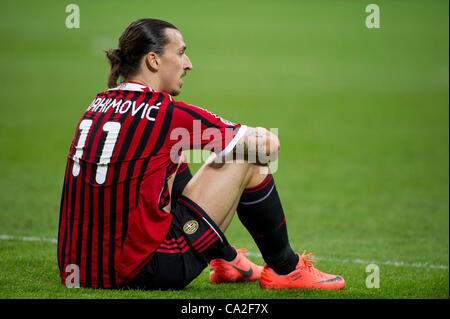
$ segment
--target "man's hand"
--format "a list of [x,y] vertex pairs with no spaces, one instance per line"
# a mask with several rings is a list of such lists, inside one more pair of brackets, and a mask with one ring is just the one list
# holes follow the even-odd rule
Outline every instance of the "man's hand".
[[236,159],[242,159],[255,164],[262,165],[266,165],[270,162],[275,161],[278,157],[280,149],[280,143],[278,138],[276,135],[262,127],[248,127],[246,133],[238,142],[235,147],[234,152]]

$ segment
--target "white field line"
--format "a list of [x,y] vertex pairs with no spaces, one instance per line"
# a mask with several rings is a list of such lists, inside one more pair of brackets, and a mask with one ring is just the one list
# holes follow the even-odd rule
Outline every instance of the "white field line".
[[[449,265],[435,265],[427,263],[407,263],[400,261],[372,261],[357,259],[336,259],[332,258],[314,257],[313,260],[322,261],[327,261],[343,263],[365,264],[366,265],[372,264],[381,265],[387,265],[399,267],[427,268],[444,269],[449,269]],[[262,257],[261,253],[248,252],[244,255]]]
[[[340,259],[316,257],[315,256],[314,260],[321,261],[319,260],[343,263],[363,264],[367,265],[371,264],[382,265],[386,265],[400,267],[425,268],[444,269],[449,269],[449,265],[435,265],[427,263],[407,263],[400,261],[373,261],[357,259]],[[40,237],[26,237],[6,235],[2,234],[4,235],[0,235],[0,240],[13,240],[39,242],[44,242],[57,243],[57,239],[52,238]],[[244,255],[251,256],[262,257],[261,253],[253,252],[248,252]]]
[[0,235],[0,240],[10,240],[29,241],[46,242],[57,243],[57,239],[41,237],[26,237],[16,236],[4,235]]

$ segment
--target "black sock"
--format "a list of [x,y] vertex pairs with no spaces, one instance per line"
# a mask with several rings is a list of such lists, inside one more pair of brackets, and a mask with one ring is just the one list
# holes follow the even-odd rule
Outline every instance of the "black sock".
[[288,240],[288,236],[284,212],[278,195],[272,175],[269,173],[262,183],[255,187],[246,189],[241,196],[237,211],[240,220],[250,233],[258,247],[267,265],[280,275],[288,274],[294,270],[298,262],[298,257],[291,248]]
[[237,255],[237,252],[234,247],[233,247],[229,245],[220,249],[215,250],[214,257],[215,258],[219,258],[227,261],[231,261],[235,259]]

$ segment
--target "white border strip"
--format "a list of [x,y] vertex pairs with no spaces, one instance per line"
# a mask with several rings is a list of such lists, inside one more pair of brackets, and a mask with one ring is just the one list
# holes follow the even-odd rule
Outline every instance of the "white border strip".
[[260,202],[264,200],[270,195],[273,190],[275,186],[275,183],[271,188],[267,195],[266,195],[262,198],[258,200],[250,202],[246,202],[240,201],[239,204],[244,205],[252,205]]
[[[342,263],[364,264],[367,265],[372,264],[393,266],[398,267],[423,268],[442,269],[449,269],[449,265],[437,265],[426,263],[407,263],[400,261],[383,261],[385,262],[377,261],[372,261],[357,259],[343,259],[323,258],[319,258],[315,257],[314,260],[321,261],[326,261]],[[53,238],[39,237],[30,237],[14,236],[3,234],[0,236],[0,240],[14,240],[36,242],[47,242],[56,244],[58,240]],[[262,257],[261,253],[248,252],[244,255],[249,256]]]
[[233,150],[239,140],[243,137],[247,130],[247,126],[246,125],[242,125],[237,133],[230,143],[226,146],[224,150],[223,150],[217,155],[220,156],[224,156],[228,154],[229,152]]

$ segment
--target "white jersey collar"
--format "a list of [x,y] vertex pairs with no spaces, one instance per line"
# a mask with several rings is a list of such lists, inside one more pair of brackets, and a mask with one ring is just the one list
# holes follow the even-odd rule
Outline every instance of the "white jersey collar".
[[156,92],[153,89],[143,84],[136,82],[128,81],[124,81],[126,82],[121,82],[117,87],[109,89],[110,90],[126,90],[130,91],[149,92]]

